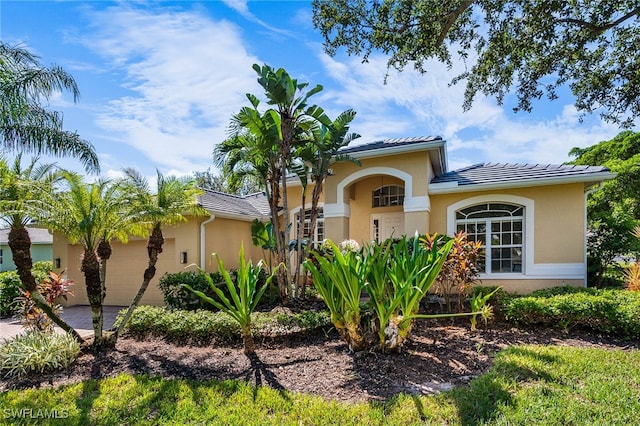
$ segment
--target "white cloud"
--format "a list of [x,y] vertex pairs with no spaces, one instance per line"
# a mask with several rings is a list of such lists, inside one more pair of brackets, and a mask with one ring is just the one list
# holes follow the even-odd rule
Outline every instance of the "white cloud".
[[237,27],[225,21],[214,21],[196,12],[153,11],[123,7],[115,7],[91,14],[96,32],[84,38],[83,43],[109,61],[115,69],[125,73],[125,83],[130,95],[111,100],[98,119],[98,125],[107,131],[119,134],[123,141],[141,151],[153,162],[165,168],[174,168],[187,172],[206,169],[211,163],[211,153],[215,144],[225,138],[225,131],[231,116],[246,104],[245,95],[247,88],[256,85],[251,65],[258,60],[247,53]]
[[[329,76],[341,84],[340,88],[328,91],[324,96],[337,104],[354,108],[359,113],[351,128],[364,136],[355,143],[363,143],[390,137],[439,135],[448,141],[450,170],[479,162],[562,163],[569,160],[567,153],[575,146],[585,147],[615,136],[620,129],[603,122],[598,117],[591,117],[580,123],[578,114],[572,105],[539,103],[536,115],[522,113],[514,114],[495,104],[494,100],[478,95],[470,111],[463,112],[464,84],[448,86],[452,76],[457,75],[461,65],[457,63],[451,71],[438,62],[431,63],[426,74],[421,75],[408,67],[400,73],[390,69],[386,86],[383,82],[387,70],[386,59],[380,55],[371,55],[367,64],[357,58],[336,59],[319,52],[319,58]],[[551,112],[559,108],[560,112],[555,115]],[[539,118],[545,114],[551,118]]]

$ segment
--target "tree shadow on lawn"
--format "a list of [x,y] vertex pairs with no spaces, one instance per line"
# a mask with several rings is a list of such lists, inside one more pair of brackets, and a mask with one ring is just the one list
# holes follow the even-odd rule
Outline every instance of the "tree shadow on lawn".
[[[501,407],[514,406],[518,403],[514,395],[522,383],[541,381],[547,383],[566,384],[561,378],[548,372],[554,368],[549,366],[562,361],[560,357],[536,352],[533,347],[516,346],[508,349],[495,359],[495,364],[491,371],[471,381],[468,386],[459,387],[445,395],[456,404],[462,425],[473,425],[497,419],[501,412]],[[535,367],[544,363],[546,368]]]

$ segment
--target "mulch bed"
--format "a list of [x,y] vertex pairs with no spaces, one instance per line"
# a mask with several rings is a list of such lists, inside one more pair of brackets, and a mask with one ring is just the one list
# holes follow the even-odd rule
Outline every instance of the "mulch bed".
[[511,345],[524,344],[547,344],[605,348],[640,349],[640,340],[625,341],[579,330],[519,329],[503,323],[495,323],[475,332],[469,331],[468,321],[434,320],[419,320],[401,354],[384,354],[369,352],[349,353],[347,347],[330,327],[311,333],[286,337],[257,339],[257,356],[249,358],[243,354],[240,342],[212,347],[185,346],[167,342],[157,338],[136,339],[129,337],[121,338],[113,351],[97,354],[83,354],[72,367],[67,370],[13,381],[0,380],[0,390],[50,387],[125,373],[199,380],[216,379],[246,380],[254,384],[318,395],[328,399],[350,402],[386,400],[400,393],[425,394],[438,392],[463,384],[484,373],[491,367],[493,354]]

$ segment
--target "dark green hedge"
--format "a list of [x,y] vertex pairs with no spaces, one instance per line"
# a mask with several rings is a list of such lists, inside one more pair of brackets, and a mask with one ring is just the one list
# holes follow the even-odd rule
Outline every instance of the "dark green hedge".
[[[224,313],[205,310],[188,311],[184,310],[173,310],[165,307],[145,306],[139,306],[134,312],[126,328],[128,333],[137,337],[155,336],[164,338],[169,341],[180,343],[200,345],[207,345],[213,343],[235,341],[240,339],[240,328],[237,322]],[[290,314],[261,312],[252,315],[252,326],[255,334],[271,335],[291,331],[297,332],[331,326],[329,311],[304,311]]]
[[[214,293],[207,281],[203,272],[192,272],[167,273],[160,278],[158,285],[163,294],[164,301],[167,307],[174,309],[195,310],[202,309],[216,311],[215,307],[203,301],[188,290],[182,285],[187,284],[193,288],[202,292],[211,297],[215,298]],[[209,274],[216,286],[221,289],[229,297],[228,291],[221,274],[216,272]],[[260,304],[271,304],[277,296],[277,291],[272,291],[268,290],[261,299]],[[260,277],[260,286],[266,285],[267,276],[267,272],[263,270]],[[228,271],[235,282],[236,270]]]
[[528,296],[520,297],[509,297],[502,300],[500,308],[507,321],[513,322],[518,325],[543,325],[553,327],[569,328],[574,326],[583,327],[596,331],[628,338],[640,338],[640,292],[632,292],[627,290],[609,289],[590,289],[567,287],[559,287],[535,292]]
[[[12,315],[16,310],[16,300],[20,295],[20,289],[22,285],[18,275],[16,271],[8,271],[0,273],[0,317],[4,317]],[[51,261],[41,261],[34,263],[32,271],[37,282],[38,282],[47,277],[53,266]]]

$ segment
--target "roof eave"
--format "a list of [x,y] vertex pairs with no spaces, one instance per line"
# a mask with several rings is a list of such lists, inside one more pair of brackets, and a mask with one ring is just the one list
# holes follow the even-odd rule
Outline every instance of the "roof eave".
[[435,140],[433,141],[428,141],[396,146],[392,145],[384,148],[380,148],[350,153],[346,153],[350,156],[357,159],[364,159],[397,154],[416,152],[433,149],[434,148],[438,148],[442,151],[446,143],[444,140]]
[[429,186],[429,194],[435,195],[438,194],[445,194],[465,192],[473,192],[489,190],[506,189],[527,187],[556,185],[578,183],[597,183],[614,178],[617,174],[609,172],[600,172],[585,176],[581,176],[529,179],[517,181],[491,183],[485,184],[478,184],[458,185],[457,182],[431,183]]
[[256,219],[260,220],[264,220],[268,219],[268,216],[262,215],[244,214],[225,212],[218,212],[210,209],[206,209],[211,215],[215,216],[216,219],[219,218],[237,220],[251,222]]

